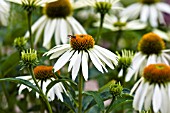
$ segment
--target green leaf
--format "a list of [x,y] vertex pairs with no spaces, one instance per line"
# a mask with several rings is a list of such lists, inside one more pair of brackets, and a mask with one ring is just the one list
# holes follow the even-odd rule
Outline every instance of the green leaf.
[[101,110],[104,110],[104,105],[103,100],[100,95],[101,94],[96,91],[86,91],[82,93],[93,97],[98,106]]
[[15,68],[13,67],[16,67],[19,63],[20,57],[18,52],[16,52],[12,54],[7,58],[5,60],[0,66],[0,78],[2,78],[13,69]]
[[[121,107],[124,105],[125,108],[125,105],[132,105],[133,100],[133,96],[132,96],[128,94],[122,94],[122,96],[118,97],[111,106],[110,110],[112,110],[112,111]],[[128,108],[130,108],[129,106]]]
[[33,88],[31,89],[39,93],[39,91],[36,86],[35,86],[30,82],[26,80],[17,78],[2,78],[1,80],[0,78],[0,82],[4,82],[8,81],[9,82],[13,82],[19,84],[23,84],[29,87],[29,88]]

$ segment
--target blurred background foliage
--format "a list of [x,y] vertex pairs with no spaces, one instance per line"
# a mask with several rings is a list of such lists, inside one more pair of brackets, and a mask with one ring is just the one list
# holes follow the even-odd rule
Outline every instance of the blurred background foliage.
[[[13,45],[14,38],[25,36],[24,35],[27,30],[27,16],[25,12],[20,5],[15,4],[11,4],[11,10],[10,14],[9,23],[7,27],[0,27],[0,78],[7,77],[14,77],[26,74],[24,71],[20,71],[19,59],[19,54]],[[25,90],[22,92],[23,96],[18,96],[18,91],[17,93],[18,88],[16,83],[2,82],[0,84],[0,113],[8,113],[21,112],[25,113],[32,112],[38,112],[39,109],[45,109],[45,104],[42,108],[41,100],[35,98],[35,92],[28,93],[28,90]],[[98,45],[102,46],[114,52],[118,51],[119,52],[123,49],[134,50],[132,51],[137,51],[137,45],[139,40],[142,36],[144,34],[151,31],[149,27],[143,30],[133,31],[123,31],[118,43],[118,47],[113,49],[113,42],[115,41],[115,37],[118,33],[107,29],[103,29],[101,39]],[[121,81],[121,79],[117,77],[118,71],[117,69],[113,70],[109,70],[109,73],[102,74],[95,69],[95,68],[91,66],[89,76],[89,80],[97,80],[100,88],[112,80]],[[97,20],[93,14],[90,15],[86,18],[82,17],[84,9],[80,9],[74,11],[74,17],[83,25],[89,35],[95,36],[97,32],[97,28],[92,25]],[[51,106],[58,106],[52,109],[57,113],[65,113],[66,110],[72,112],[66,103],[71,104],[73,103],[65,96],[65,103],[61,103],[59,100],[51,102]],[[115,109],[114,113],[120,113],[124,112],[128,113],[132,113],[132,101],[128,101],[124,105],[120,105]],[[42,14],[42,8],[37,8],[33,13],[32,20],[33,24]],[[39,46],[37,47],[39,54],[40,64],[43,64],[47,58],[40,58],[42,54],[47,50],[40,46]],[[93,108],[87,111],[89,113],[99,113],[100,111],[95,103],[94,106],[92,101]],[[121,0],[121,1],[125,7],[132,3],[136,2],[138,0]],[[132,100],[132,97],[128,97],[124,95],[118,100],[121,101],[114,104],[120,103],[125,100]],[[107,89],[101,93],[102,98],[109,98],[111,95],[104,93],[109,90]],[[125,87],[130,89],[134,83],[133,81],[123,84]],[[91,100],[91,96],[86,96],[87,100]],[[70,75],[65,73],[63,68],[63,70],[63,75],[68,76]],[[122,111],[122,107],[127,108],[126,111]],[[168,43],[166,48],[169,48],[170,46]],[[162,26],[161,29],[166,29]]]

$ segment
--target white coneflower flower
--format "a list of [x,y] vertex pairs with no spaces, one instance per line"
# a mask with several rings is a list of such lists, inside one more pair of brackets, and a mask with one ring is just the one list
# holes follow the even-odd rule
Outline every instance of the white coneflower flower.
[[122,8],[114,4],[118,3],[119,0],[79,0],[75,3],[75,7],[78,8],[80,8],[88,6],[91,6],[95,8],[97,12],[104,14],[108,13],[112,10],[117,9],[122,9]]
[[68,44],[60,45],[56,46],[44,54],[45,55],[51,55],[50,58],[50,59],[59,58],[55,64],[54,66],[54,70],[56,71],[63,67],[66,63],[70,61],[68,69],[68,72],[70,72],[72,68],[72,78],[74,81],[77,76],[81,66],[82,68],[82,73],[84,77],[85,80],[88,80],[88,58],[89,56],[92,61],[92,62],[99,71],[103,73],[104,72],[103,69],[107,72],[105,65],[106,64],[112,69],[114,69],[114,65],[117,65],[118,61],[117,62],[117,57],[115,54],[108,50],[97,45],[94,45],[95,42],[92,36],[83,34],[81,35],[76,35],[71,37],[70,44]]
[[124,12],[123,10],[122,15],[128,16],[131,19],[135,19],[139,17],[142,22],[148,22],[149,20],[149,24],[150,23],[152,27],[157,27],[158,25],[158,23],[163,24],[165,24],[165,19],[164,21],[163,13],[167,13],[170,14],[170,6],[168,4],[161,2],[159,1],[161,0],[140,0],[140,2],[136,3],[133,4],[124,9]]
[[[41,36],[41,34],[44,34],[43,44],[43,48],[44,47],[48,49],[51,47],[51,42],[53,35],[55,38],[55,44],[57,45],[63,43],[67,43],[68,41],[68,37],[66,37],[70,34],[86,34],[86,32],[79,22],[72,16],[73,9],[72,7],[72,3],[70,3],[70,0],[58,0],[58,1],[46,4],[44,7],[44,15],[41,17],[33,24],[32,29],[33,34],[35,34],[35,40],[34,44],[36,45],[38,42]],[[29,37],[29,33],[27,32],[25,36],[25,37]]]
[[[36,78],[39,85],[39,87],[40,85],[44,94],[45,94],[47,89],[46,89],[49,84],[53,81],[56,80],[56,75],[54,75],[54,73],[52,71],[53,67],[51,66],[38,66],[34,68],[34,72],[35,78]],[[67,95],[67,93],[62,83],[60,82],[56,83],[49,91],[48,90],[47,97],[49,101],[53,101],[55,98],[55,94],[63,103],[63,98],[62,93],[66,93]],[[35,84],[31,76],[18,76],[20,77],[16,77],[22,79],[27,80],[33,84],[35,85]],[[22,84],[21,86],[20,84],[19,90],[19,94],[21,94],[22,90],[24,90],[26,87],[30,92],[31,90],[32,89],[28,87]],[[36,97],[39,98],[39,95],[36,91]]]
[[[113,15],[106,15],[104,20],[103,27],[107,29],[109,29],[113,31],[124,30],[138,30],[143,29],[147,26],[145,25],[147,24],[140,22],[140,20],[137,20],[127,21],[127,18],[125,17],[121,17],[119,18]],[[100,24],[100,22],[98,22],[93,25],[95,26],[99,26]]]
[[144,110],[148,111],[150,109],[155,113],[161,112],[162,113],[169,113],[170,111],[169,107],[170,105],[170,66],[169,66],[165,64],[150,64],[149,66],[145,67],[142,78],[135,84],[131,91],[131,94],[136,93],[134,94],[133,107],[134,109],[139,111],[140,113],[143,109]]
[[8,19],[10,10],[10,6],[6,1],[2,0],[0,2],[0,24],[4,26],[7,26],[8,22]]
[[164,50],[165,46],[165,44],[161,38],[156,34],[152,33],[148,33],[143,36],[138,44],[138,48],[139,52],[137,52],[134,56],[132,63],[128,70],[128,72],[125,79],[127,81],[129,81],[132,77],[134,75],[136,80],[138,73],[141,73],[143,71],[144,67],[150,64],[157,63],[164,63],[168,65],[170,64],[170,55],[166,52],[170,52],[170,49]]
[[153,31],[152,32],[158,35],[163,39],[164,39],[164,40],[169,42],[170,40],[170,31],[168,31],[166,32],[159,29],[153,29]]

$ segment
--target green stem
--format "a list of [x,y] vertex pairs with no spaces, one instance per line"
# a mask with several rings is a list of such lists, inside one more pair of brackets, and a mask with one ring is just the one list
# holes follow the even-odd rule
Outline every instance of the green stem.
[[120,28],[117,32],[117,34],[115,38],[115,43],[113,45],[113,49],[116,50],[117,50],[118,42],[120,38],[122,35],[122,30]]
[[106,113],[109,113],[111,107],[115,100],[115,97],[113,96],[112,100],[109,106],[106,111]]
[[102,31],[103,25],[105,14],[102,14],[101,12],[100,17],[100,25],[98,29],[98,31],[96,37],[96,41],[95,41],[97,45],[98,42]]
[[34,48],[33,43],[32,33],[31,26],[31,19],[32,11],[28,11],[27,13],[28,23],[29,37],[30,39],[30,43],[32,50]]
[[79,96],[78,94],[78,101],[79,105],[78,109],[78,113],[82,113],[82,95],[83,85],[82,87],[83,83],[83,77],[84,76],[80,75],[78,77],[79,82],[78,85]]
[[53,113],[49,102],[47,98],[44,94],[42,90],[38,84],[34,75],[33,71],[33,67],[31,66],[29,66],[29,70],[36,85],[40,92],[40,95],[46,104],[49,111],[49,113]]

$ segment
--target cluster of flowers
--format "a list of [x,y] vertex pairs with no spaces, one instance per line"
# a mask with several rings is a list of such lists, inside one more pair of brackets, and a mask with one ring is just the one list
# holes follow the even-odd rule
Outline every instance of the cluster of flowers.
[[[131,5],[123,9],[121,4],[116,0],[78,0],[75,2],[71,0],[7,0],[26,6],[35,7],[39,6],[43,7],[43,11],[44,15],[37,20],[32,26],[32,31],[35,36],[34,46],[40,41],[41,34],[44,34],[43,38],[43,42],[42,46],[50,50],[43,55],[50,56],[51,54],[50,59],[59,58],[56,62],[53,67],[43,66],[37,66],[34,70],[35,78],[39,81],[43,80],[43,86],[44,84],[43,90],[45,94],[46,88],[51,81],[55,80],[55,76],[52,70],[55,72],[59,71],[67,62],[70,62],[68,68],[69,73],[71,70],[72,80],[75,81],[81,66],[81,71],[83,76],[86,81],[88,80],[88,62],[90,58],[95,67],[102,73],[107,72],[106,65],[112,69],[120,63],[124,65],[125,60],[119,60],[122,58],[127,57],[131,59],[132,63],[128,64],[127,71],[125,78],[126,82],[130,81],[134,75],[134,80],[139,79],[132,89],[131,92],[132,95],[135,91],[133,105],[134,109],[139,111],[152,109],[153,112],[169,113],[170,111],[169,107],[170,103],[170,60],[169,49],[165,50],[165,44],[163,40],[170,41],[170,39],[167,34],[157,29],[160,24],[165,24],[165,21],[163,17],[163,13],[167,13],[170,14],[170,7],[169,5],[158,0],[140,0],[140,2]],[[138,45],[139,52],[136,53],[132,59],[132,53],[122,52],[123,56],[117,55],[106,49],[95,44],[93,37],[87,34],[85,30],[81,25],[72,15],[74,9],[83,8],[81,7],[92,6],[101,14],[106,14],[103,23],[103,27],[109,29],[113,31],[126,30],[135,30],[144,29],[148,24],[153,28],[153,32],[145,34],[141,39]],[[54,100],[55,94],[62,101],[64,100],[61,93],[65,92],[67,95],[67,92],[63,85],[59,82],[51,89],[49,91],[47,95],[49,100]],[[6,1],[2,0],[0,2],[0,21],[3,25],[7,25],[8,14],[10,6]],[[51,49],[51,41],[54,35],[56,46]],[[26,79],[33,83],[31,76],[26,76],[22,77],[17,77],[20,78]],[[18,92],[20,92],[27,87],[22,84]],[[113,15],[107,15],[113,13],[115,9],[121,9],[116,12],[117,16]],[[100,26],[100,22],[96,22],[93,26]],[[29,31],[24,35],[27,39],[29,36]],[[123,70],[121,70],[118,76],[122,76]],[[31,53],[23,53],[23,55],[29,54]],[[138,20],[133,20],[138,18]],[[70,35],[70,38],[67,36]]]

